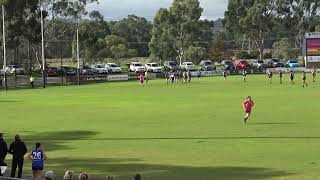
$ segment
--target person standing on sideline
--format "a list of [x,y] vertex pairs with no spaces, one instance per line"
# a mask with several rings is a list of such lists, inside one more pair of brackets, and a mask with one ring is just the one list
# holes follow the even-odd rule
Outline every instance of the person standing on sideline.
[[271,85],[272,83],[273,74],[271,70],[268,70],[268,76],[270,83]]
[[30,84],[33,89],[34,87],[34,83],[35,79],[33,75],[31,75],[30,78]]
[[36,144],[36,148],[33,150],[31,152],[28,156],[29,159],[32,160],[32,164],[33,176],[32,180],[41,180],[42,176],[42,172],[44,168],[44,162],[47,158],[47,156],[46,154],[41,147],[41,145],[38,141]]
[[251,112],[254,105],[254,101],[253,103],[251,96],[248,96],[244,102],[243,103],[243,107],[246,114],[244,118],[244,122],[247,123],[248,118],[251,116]]
[[316,81],[317,69],[316,71],[315,67],[313,67],[312,71],[311,71],[313,79],[313,83],[317,82]]
[[143,74],[140,74],[139,79],[141,87],[142,85],[143,87],[144,83],[145,78]]
[[145,76],[144,74],[145,77],[145,81],[147,85],[148,83],[148,79],[149,81],[148,76],[148,71],[145,71]]
[[307,79],[305,71],[302,71],[302,83],[303,83],[302,87],[305,87],[305,84],[307,88],[308,87],[308,83],[307,85],[306,80]]
[[247,81],[246,79],[247,73],[246,69],[245,71],[244,69],[242,73],[243,75],[243,79],[246,84]]
[[294,85],[294,74],[293,70],[290,70],[290,76],[291,84]]
[[[6,143],[3,137],[3,133],[1,131],[0,133],[0,166],[7,166],[5,162],[4,163],[7,154],[8,152],[7,144]],[[1,174],[1,169],[0,171],[0,176],[3,176],[2,172]]]
[[19,135],[16,135],[15,137],[15,141],[11,143],[9,149],[9,153],[13,155],[12,163],[11,176],[12,177],[14,178],[16,173],[16,169],[18,165],[18,176],[16,177],[21,178],[22,176],[22,172],[24,160],[24,157],[27,152],[27,148],[25,144],[21,139]]
[[279,70],[279,76],[280,84],[282,84],[282,80],[283,74],[282,70]]

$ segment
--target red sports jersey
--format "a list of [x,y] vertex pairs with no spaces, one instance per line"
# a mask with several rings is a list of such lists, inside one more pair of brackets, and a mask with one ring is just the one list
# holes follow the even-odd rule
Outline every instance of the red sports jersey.
[[243,103],[243,105],[246,111],[249,112],[251,111],[253,106],[254,106],[254,102],[251,100],[245,100]]

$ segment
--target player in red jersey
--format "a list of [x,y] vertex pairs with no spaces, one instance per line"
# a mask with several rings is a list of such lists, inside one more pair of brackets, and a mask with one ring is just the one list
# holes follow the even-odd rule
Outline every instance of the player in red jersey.
[[245,111],[246,115],[244,118],[244,122],[246,123],[248,118],[250,117],[252,109],[254,105],[254,101],[253,103],[251,96],[246,97],[248,98],[243,102],[243,107]]

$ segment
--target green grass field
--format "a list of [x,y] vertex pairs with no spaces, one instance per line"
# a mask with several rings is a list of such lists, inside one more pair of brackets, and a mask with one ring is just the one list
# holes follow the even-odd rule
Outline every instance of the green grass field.
[[[136,173],[141,173],[145,180],[227,180],[231,179],[240,180],[267,179],[278,180],[288,179],[297,180],[320,179],[320,160],[319,156],[320,142],[320,112],[319,108],[320,92],[320,85],[311,83],[309,88],[301,88],[300,74],[293,87],[285,76],[285,84],[280,85],[275,77],[273,84],[269,84],[265,75],[249,76],[247,84],[242,83],[242,76],[231,76],[227,82],[220,77],[195,80],[190,85],[168,85],[162,80],[151,81],[147,87],[140,87],[138,82],[101,83],[81,86],[51,87],[46,89],[2,91],[0,99],[1,129],[9,143],[17,132],[28,144],[29,150],[35,141],[41,141],[49,157],[46,163],[46,170],[53,170],[61,176],[65,170],[71,169],[78,173],[86,170],[93,179],[102,179],[107,175],[115,175],[117,180],[128,180]],[[242,103],[247,95],[252,95],[256,105],[249,123],[244,125]],[[25,160],[25,175],[30,176],[31,161]]]

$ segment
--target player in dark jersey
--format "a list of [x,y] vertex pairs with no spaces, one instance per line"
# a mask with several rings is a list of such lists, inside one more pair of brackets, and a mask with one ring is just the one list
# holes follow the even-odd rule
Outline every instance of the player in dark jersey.
[[304,86],[308,87],[308,83],[307,85],[306,80],[307,79],[305,71],[302,71],[302,83],[303,83],[302,87],[306,87]]
[[32,160],[33,179],[34,180],[41,180],[42,178],[42,171],[44,167],[44,160],[48,159],[44,151],[42,150],[41,145],[38,141],[36,144],[36,148],[33,150],[31,152],[28,156],[29,159]]
[[171,70],[170,75],[171,83],[173,84],[175,80],[175,73],[172,71]]
[[290,70],[290,76],[291,84],[294,85],[294,74],[293,70]]
[[317,82],[316,81],[317,69],[316,71],[315,67],[313,67],[312,71],[311,71],[313,79],[313,83]]
[[246,79],[247,75],[247,71],[245,70],[243,70],[242,75],[243,75],[243,79],[246,84],[247,81]]
[[282,70],[279,70],[279,76],[280,84],[282,84],[283,73]]
[[227,80],[227,74],[225,70],[224,69],[222,73],[224,80]]
[[271,85],[272,83],[273,74],[271,70],[268,70],[268,76],[270,83]]

